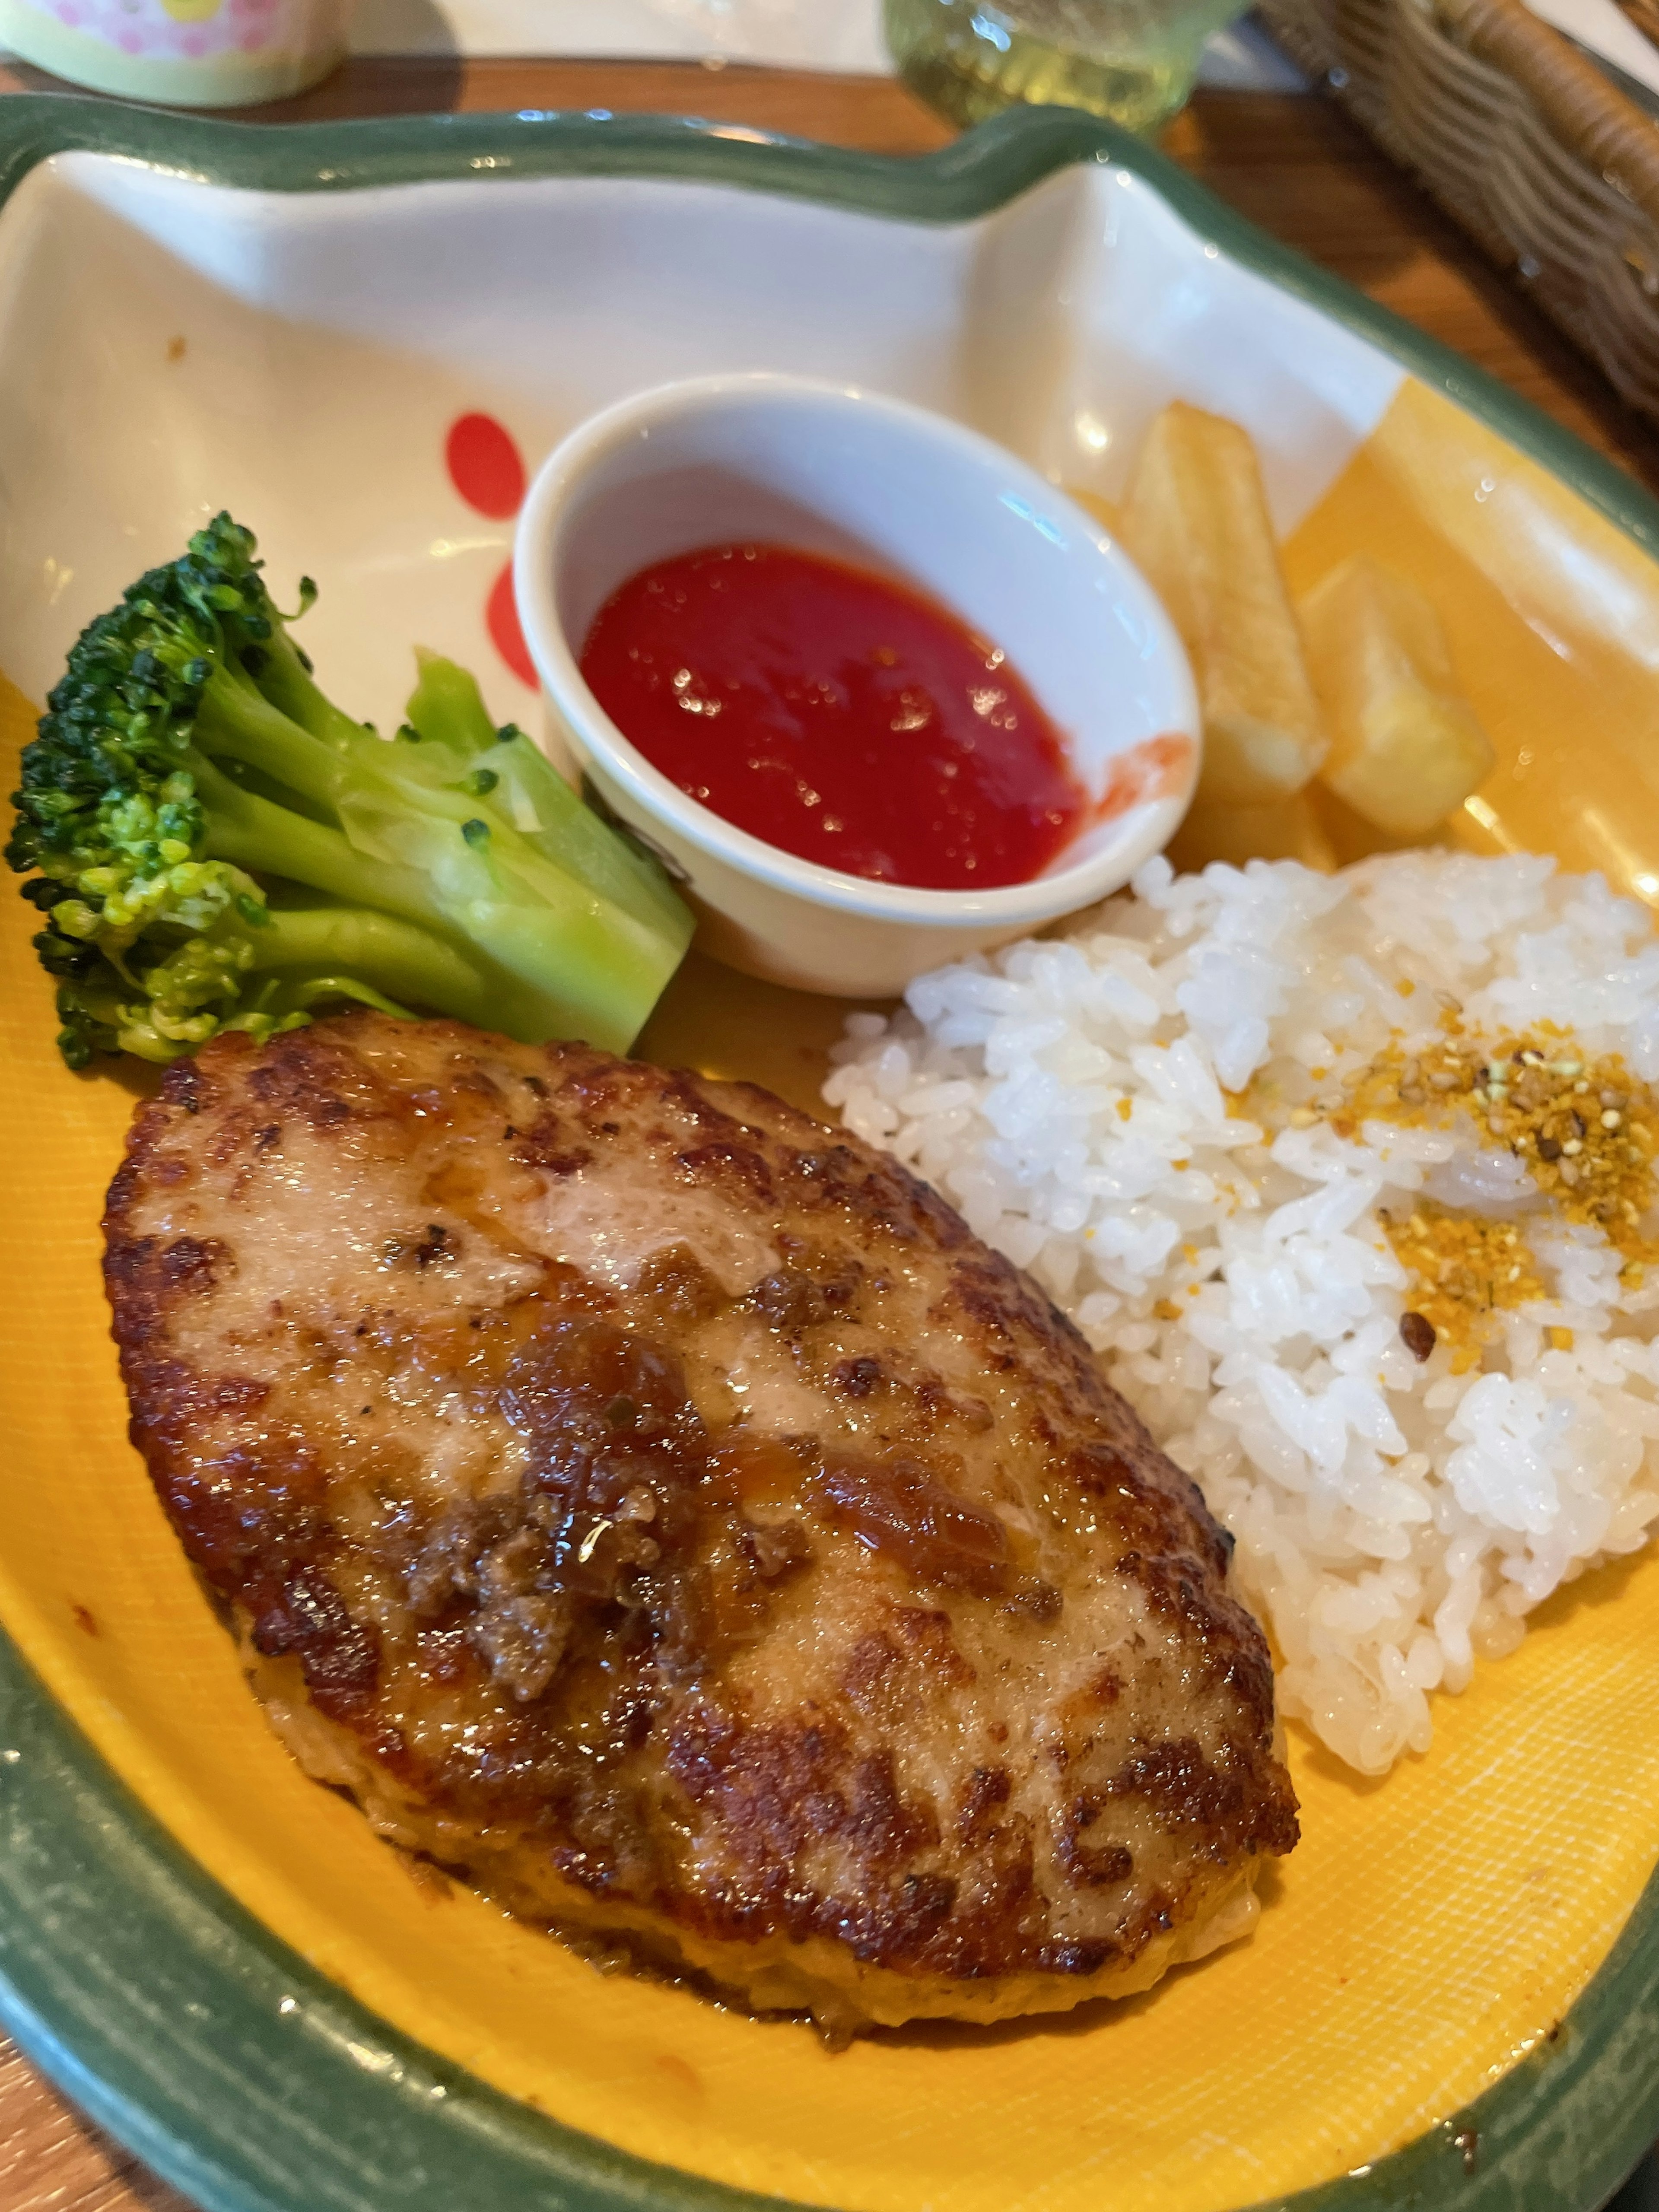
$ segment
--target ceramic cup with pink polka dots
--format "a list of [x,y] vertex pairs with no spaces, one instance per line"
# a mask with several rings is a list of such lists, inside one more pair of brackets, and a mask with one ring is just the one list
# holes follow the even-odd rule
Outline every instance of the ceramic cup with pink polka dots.
[[202,106],[246,105],[299,92],[324,76],[343,57],[350,0],[0,0],[0,42],[21,58],[71,82],[137,100]]

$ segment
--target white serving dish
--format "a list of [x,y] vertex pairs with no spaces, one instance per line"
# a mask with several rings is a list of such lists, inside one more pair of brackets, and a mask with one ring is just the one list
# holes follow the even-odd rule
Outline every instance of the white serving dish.
[[1108,163],[1071,167],[977,220],[935,225],[704,183],[636,176],[493,177],[488,193],[459,180],[313,191],[237,190],[167,168],[76,150],[35,166],[15,192],[0,238],[0,452],[6,456],[6,528],[0,540],[0,666],[34,696],[52,683],[74,634],[146,563],[173,557],[186,533],[222,505],[257,531],[279,599],[304,571],[323,588],[302,634],[331,690],[368,719],[396,725],[418,641],[475,666],[495,714],[532,723],[539,701],[493,642],[486,608],[512,549],[514,515],[469,505],[446,470],[446,435],[458,417],[481,411],[502,425],[528,471],[587,415],[667,379],[756,368],[823,377],[921,404],[991,436],[1056,487],[1114,495],[1150,416],[1174,393],[1237,416],[1259,441],[1275,522],[1288,529],[1318,498],[1384,410],[1404,372],[1374,344],[1206,244],[1141,176]]
[[[448,2212],[474,2203],[685,2212],[793,2202],[866,2212],[1421,2206],[1428,2212],[1590,2212],[1659,2129],[1659,1895],[1653,1861],[1656,1589],[1651,1564],[1577,1583],[1510,1660],[1445,1708],[1429,1759],[1358,1790],[1293,1741],[1308,1832],[1254,1942],[1106,2016],[986,2038],[903,2036],[829,2057],[799,2028],[746,2021],[677,1989],[605,1977],[471,1894],[388,1878],[385,1849],[349,1808],[306,1782],[253,1714],[237,1665],[129,1454],[96,1276],[96,1203],[129,1115],[125,1090],[57,1060],[21,904],[11,902],[6,1068],[8,1452],[1,1454],[0,2020],[109,2130],[211,2212]],[[261,531],[278,588],[308,569],[325,587],[305,634],[332,691],[382,722],[400,712],[412,636],[476,662],[498,716],[534,716],[534,672],[496,612],[524,468],[596,408],[667,378],[756,367],[823,374],[933,406],[1010,446],[1055,485],[1111,496],[1149,416],[1174,396],[1235,415],[1262,447],[1274,520],[1296,541],[1346,499],[1340,553],[1386,526],[1454,617],[1504,760],[1455,829],[1464,843],[1536,845],[1659,898],[1650,821],[1659,510],[1627,477],[1458,359],[1256,234],[1144,147],[1065,111],[1015,113],[929,160],[896,162],[672,118],[444,116],[282,131],[208,125],[100,102],[18,97],[0,120],[0,667],[38,699],[79,625],[222,502]],[[651,1052],[812,1098],[835,1010],[691,963],[647,1041]],[[445,466],[457,421],[489,416],[461,480]],[[27,714],[0,684],[13,740]]]

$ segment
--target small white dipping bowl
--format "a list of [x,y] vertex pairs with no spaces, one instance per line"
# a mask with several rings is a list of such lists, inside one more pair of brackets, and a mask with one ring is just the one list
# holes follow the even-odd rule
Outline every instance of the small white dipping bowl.
[[[1186,811],[1197,775],[1199,720],[1192,678],[1180,641],[1150,587],[1100,525],[1005,450],[938,415],[858,390],[767,373],[690,380],[644,392],[588,419],[557,447],[535,477],[518,529],[514,580],[522,628],[565,742],[601,802],[662,858],[699,913],[701,945],[739,970],[809,990],[851,997],[892,995],[924,969],[1034,931],[1107,895],[1165,842]],[[796,857],[732,826],[661,775],[601,708],[580,672],[580,656],[594,617],[616,590],[645,566],[729,542],[769,542],[842,559],[921,588],[1003,651],[1049,716],[1093,805],[1080,831],[1036,879],[986,890],[939,890],[866,880]]]

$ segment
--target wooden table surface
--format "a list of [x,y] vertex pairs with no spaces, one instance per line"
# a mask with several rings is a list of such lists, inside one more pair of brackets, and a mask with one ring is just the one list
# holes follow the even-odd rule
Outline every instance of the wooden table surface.
[[[1601,378],[1330,103],[1322,98],[1201,92],[1168,131],[1164,143],[1182,164],[1249,217],[1496,374],[1659,492],[1659,432],[1624,408]],[[259,120],[281,121],[448,109],[588,108],[698,113],[889,153],[921,152],[945,142],[950,129],[890,81],[682,64],[380,58],[355,60],[312,94],[254,112]],[[0,2212],[191,2212],[181,2199],[86,2123],[0,2038]],[[0,66],[0,91],[64,89],[40,71]]]

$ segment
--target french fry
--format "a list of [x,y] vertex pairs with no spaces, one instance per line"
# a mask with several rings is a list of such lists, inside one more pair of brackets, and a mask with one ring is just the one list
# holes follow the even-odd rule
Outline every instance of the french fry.
[[1169,857],[1177,869],[1196,871],[1217,860],[1241,866],[1248,859],[1295,860],[1313,869],[1328,873],[1337,866],[1336,852],[1306,791],[1269,804],[1244,805],[1200,801],[1192,805],[1168,848]]
[[1139,457],[1123,514],[1123,541],[1164,602],[1192,660],[1202,713],[1205,754],[1198,794],[1202,803],[1258,805],[1285,798],[1308,783],[1324,757],[1328,739],[1277,553],[1254,446],[1245,431],[1231,422],[1176,401],[1156,418]]
[[1332,741],[1320,780],[1353,811],[1394,836],[1420,836],[1441,821],[1486,779],[1494,764],[1494,751],[1471,706],[1458,690],[1444,631],[1433,605],[1418,586],[1359,554],[1341,563],[1303,602],[1300,609],[1312,676],[1328,719]]
[[1333,848],[1339,868],[1376,854],[1425,847],[1454,845],[1443,823],[1424,836],[1398,836],[1374,824],[1339,798],[1322,779],[1316,779],[1303,795],[1310,801],[1320,825]]

